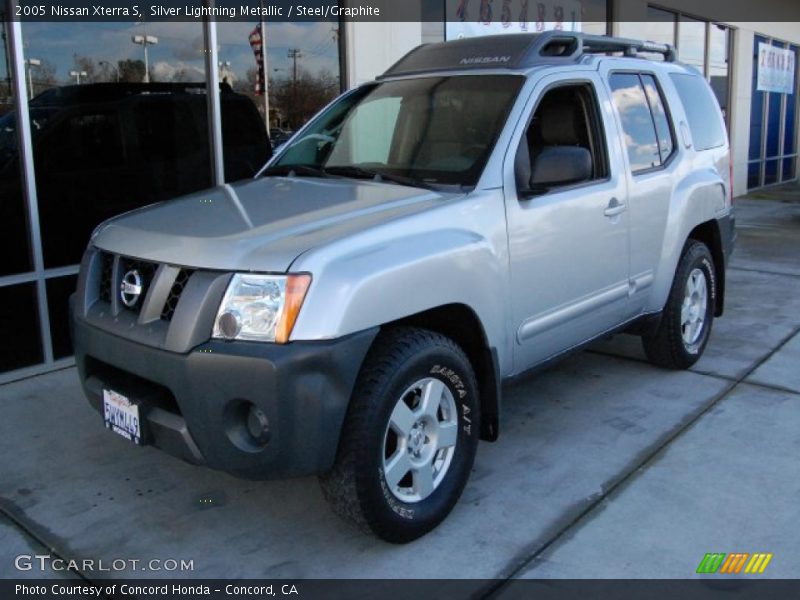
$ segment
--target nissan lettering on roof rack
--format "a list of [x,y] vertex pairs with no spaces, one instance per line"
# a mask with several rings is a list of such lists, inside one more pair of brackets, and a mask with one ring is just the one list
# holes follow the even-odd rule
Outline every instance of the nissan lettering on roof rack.
[[[707,81],[694,69],[677,63],[674,47],[649,42],[561,32],[466,39],[417,47],[377,79],[344,93],[293,136],[252,179],[210,189],[109,219],[95,230],[84,255],[71,310],[78,373],[88,400],[115,432],[195,463],[254,480],[318,474],[325,497],[340,515],[389,542],[406,543],[431,531],[450,513],[467,483],[480,440],[495,441],[501,433],[501,384],[559,359],[610,333],[626,332],[640,337],[648,360],[661,367],[685,370],[699,359],[724,308],[727,264],[734,244],[729,145],[722,115]],[[641,53],[659,53],[662,61],[643,60]]]

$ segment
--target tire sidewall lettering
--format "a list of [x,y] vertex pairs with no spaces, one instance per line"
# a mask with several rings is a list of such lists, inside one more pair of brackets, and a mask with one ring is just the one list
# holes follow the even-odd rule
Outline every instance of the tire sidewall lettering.
[[472,436],[473,432],[472,421],[472,409],[465,400],[468,399],[468,391],[460,375],[450,368],[436,363],[429,372],[431,375],[435,375],[444,380],[445,384],[449,383],[452,387],[456,401],[461,431],[468,436]]
[[378,476],[382,493],[387,504],[393,512],[403,519],[412,520],[415,518],[415,510],[400,502],[390,491],[387,484],[383,469],[379,467],[378,472]]
[[684,352],[692,356],[698,356],[704,348],[709,335],[709,328],[710,320],[708,317],[713,314],[716,303],[716,278],[714,266],[708,256],[701,256],[699,259],[692,262],[687,270],[686,280],[688,281],[689,276],[693,269],[698,268],[703,272],[707,284],[710,289],[709,300],[706,309],[706,320],[703,326],[703,331],[699,341],[691,346],[683,345]]

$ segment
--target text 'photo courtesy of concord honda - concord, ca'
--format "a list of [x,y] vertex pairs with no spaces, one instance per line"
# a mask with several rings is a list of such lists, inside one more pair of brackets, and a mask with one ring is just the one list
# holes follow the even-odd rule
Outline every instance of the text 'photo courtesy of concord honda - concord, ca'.
[[[687,369],[699,359],[724,308],[727,263],[734,242],[729,147],[724,118],[702,74],[677,62],[672,45],[557,31],[548,33],[482,37],[423,45],[408,53],[378,78],[346,92],[295,133],[254,177],[129,212],[98,225],[83,256],[77,290],[71,299],[72,336],[82,389],[109,429],[138,445],[151,445],[184,460],[252,480],[318,475],[324,495],[338,514],[389,542],[406,543],[430,532],[452,511],[467,483],[480,440],[495,441],[503,432],[501,385],[617,331],[640,335],[648,360],[664,368]],[[659,56],[659,62],[635,57],[641,52]]]

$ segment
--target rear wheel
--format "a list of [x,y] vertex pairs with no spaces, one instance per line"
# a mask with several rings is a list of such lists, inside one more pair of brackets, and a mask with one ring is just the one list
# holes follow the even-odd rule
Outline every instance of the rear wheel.
[[654,334],[642,337],[645,353],[650,361],[660,366],[675,369],[684,369],[693,365],[701,356],[708,341],[713,321],[716,298],[716,275],[711,254],[706,245],[696,240],[689,240],[685,246],[675,276],[659,327]]
[[339,450],[333,470],[320,479],[324,495],[336,512],[387,541],[398,543],[408,542],[429,532],[445,518],[457,501],[467,481],[474,459],[480,430],[477,389],[474,373],[465,353],[450,339],[437,333],[415,328],[400,328],[380,334],[360,374],[343,429]]

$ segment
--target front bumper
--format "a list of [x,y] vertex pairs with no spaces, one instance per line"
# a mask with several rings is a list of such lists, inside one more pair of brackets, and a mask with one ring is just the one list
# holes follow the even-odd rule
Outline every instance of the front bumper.
[[[113,389],[140,404],[150,444],[192,463],[203,464],[244,478],[263,479],[299,476],[325,472],[331,468],[335,457],[341,429],[357,374],[377,331],[370,330],[335,340],[318,342],[295,342],[284,345],[244,342],[208,341],[183,354],[140,344],[93,326],[73,310],[72,323],[76,362],[84,391],[91,405],[102,412],[102,389]],[[268,419],[269,434],[267,443],[257,442],[247,432],[246,403],[251,403],[261,409]]]

